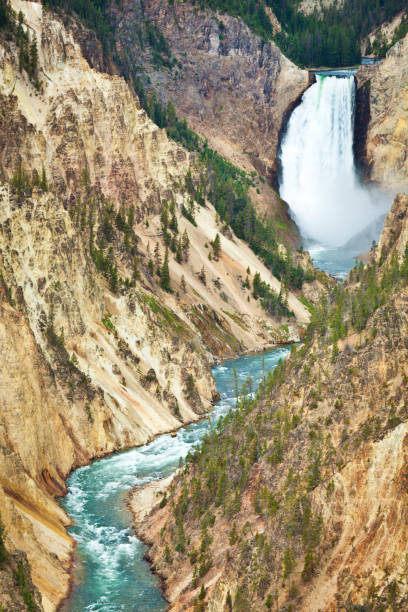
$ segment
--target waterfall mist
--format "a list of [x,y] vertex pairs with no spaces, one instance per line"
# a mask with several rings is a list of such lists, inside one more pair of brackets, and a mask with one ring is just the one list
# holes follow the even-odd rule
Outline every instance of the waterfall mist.
[[282,168],[280,195],[289,204],[292,215],[305,239],[332,246],[341,246],[369,225],[388,209],[385,195],[377,190],[360,185],[355,169],[353,151],[355,86],[354,75],[339,76],[316,75],[317,82],[306,91],[300,104],[292,113],[281,147],[281,164]]

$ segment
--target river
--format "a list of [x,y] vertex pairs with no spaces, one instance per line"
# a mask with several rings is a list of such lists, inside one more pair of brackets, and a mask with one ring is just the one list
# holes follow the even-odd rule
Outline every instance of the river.
[[180,458],[184,458],[190,450],[217,421],[221,415],[226,414],[235,404],[233,371],[236,367],[240,387],[250,376],[256,389],[264,374],[275,368],[279,361],[289,353],[289,348],[284,347],[261,354],[242,357],[215,367],[213,372],[221,399],[209,417],[179,430],[175,439],[170,434],[160,435],[152,443],[128,451],[117,453],[74,471],[68,479],[68,494],[61,503],[75,524],[69,531],[77,542],[74,570],[74,588],[70,597],[61,608],[66,612],[160,612],[166,609],[166,603],[162,598],[157,579],[151,572],[144,558],[145,548],[132,531],[132,517],[126,505],[126,499],[131,488],[170,475],[178,466]]
[[[96,461],[89,466],[77,469],[68,480],[68,494],[62,503],[75,525],[69,530],[77,542],[74,571],[74,588],[69,599],[61,608],[66,612],[160,612],[166,609],[157,580],[144,560],[145,548],[132,531],[132,518],[125,501],[131,488],[170,475],[193,446],[197,444],[219,417],[231,409],[235,403],[233,373],[235,367],[241,384],[250,376],[256,388],[264,373],[273,369],[290,350],[286,348],[279,348],[262,355],[246,356],[216,367],[213,372],[222,399],[208,418],[180,430],[174,438],[169,434],[159,436],[150,444]],[[342,279],[354,264],[355,255],[364,251],[378,235],[384,214],[389,204],[360,184],[355,170],[353,152],[354,104],[355,93],[354,72],[317,75],[317,81],[304,95],[301,103],[291,116],[281,149],[282,173],[280,191],[300,229],[316,265]]]

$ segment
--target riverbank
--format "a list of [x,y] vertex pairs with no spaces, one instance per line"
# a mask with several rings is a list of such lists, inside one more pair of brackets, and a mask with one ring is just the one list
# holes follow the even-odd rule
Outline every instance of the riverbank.
[[164,612],[168,603],[163,599],[157,577],[146,562],[147,548],[134,534],[134,511],[138,524],[162,498],[161,493],[178,468],[180,459],[184,459],[188,453],[216,423],[220,416],[225,415],[235,404],[233,372],[235,367],[240,388],[251,375],[254,390],[264,374],[274,368],[282,357],[289,353],[287,346],[253,356],[245,356],[215,367],[213,373],[221,398],[214,410],[199,421],[177,430],[175,438],[169,432],[159,436],[146,445],[101,459],[72,473],[68,480],[69,492],[62,503],[75,525],[69,530],[77,542],[76,557],[72,579],[73,588],[71,596],[60,608],[66,612],[77,612],[92,604],[99,610],[130,610],[137,606],[138,612]]

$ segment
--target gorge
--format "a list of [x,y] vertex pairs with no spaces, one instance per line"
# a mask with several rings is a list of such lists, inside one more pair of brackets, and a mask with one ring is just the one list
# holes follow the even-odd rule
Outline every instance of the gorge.
[[[353,12],[353,0],[335,4],[287,0],[285,11],[275,0],[120,0],[0,1],[0,515],[0,612],[106,611],[110,610],[244,612],[263,610],[393,610],[407,608],[406,551],[407,379],[408,189],[408,38],[401,0],[381,0],[374,15],[368,2]],[[287,58],[335,57],[334,65],[366,45],[380,46],[383,58],[349,70],[308,70]],[[355,37],[343,45],[346,32]]]
[[140,487],[173,474],[177,467],[211,429],[216,427],[219,419],[233,409],[236,399],[236,383],[241,390],[251,377],[254,393],[262,380],[289,352],[287,348],[279,348],[261,355],[243,357],[216,367],[213,372],[221,398],[209,417],[178,431],[176,437],[166,434],[157,438],[148,445],[94,462],[91,466],[81,468],[72,474],[68,481],[68,494],[62,504],[76,525],[70,531],[78,542],[73,591],[69,599],[60,609],[69,612],[87,610],[95,612],[127,610],[134,608],[141,612],[161,612],[166,609],[166,603],[162,598],[157,580],[151,573],[144,558],[145,547],[132,533],[130,512],[125,508],[130,489]]
[[[289,351],[284,348],[259,356],[245,357],[215,368],[214,375],[222,399],[208,418],[178,431],[176,439],[167,434],[144,447],[122,453],[77,470],[68,480],[68,495],[62,503],[75,525],[70,531],[78,543],[73,591],[68,601],[61,608],[67,612],[123,610],[136,606],[138,612],[161,612],[166,609],[166,602],[161,599],[159,586],[144,562],[145,547],[132,533],[128,513],[124,508],[130,488],[143,488],[146,484],[171,476],[179,465],[217,422],[235,404],[237,391],[251,378],[255,389]],[[372,224],[382,212],[381,227],[387,207],[385,194],[376,193],[359,183],[354,161],[353,144],[355,92],[355,70],[318,73],[314,84],[306,91],[301,102],[291,115],[281,146],[281,197],[288,202],[292,214],[308,246],[312,245],[312,254],[317,251],[317,262],[326,271],[344,279],[354,264],[354,256],[370,248],[372,240],[378,240],[380,228]],[[352,250],[347,244],[353,237],[360,234]],[[373,226],[363,237],[360,233],[368,226]],[[234,383],[234,368],[237,376]]]

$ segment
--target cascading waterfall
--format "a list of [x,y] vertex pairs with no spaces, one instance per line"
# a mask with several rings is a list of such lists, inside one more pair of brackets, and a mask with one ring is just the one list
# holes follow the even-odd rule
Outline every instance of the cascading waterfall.
[[346,73],[339,76],[317,74],[315,83],[305,93],[301,103],[294,111],[289,121],[286,134],[282,142],[280,159],[282,168],[280,194],[290,207],[292,215],[306,241],[315,241],[321,244],[337,247],[343,245],[386,211],[383,197],[361,185],[356,174],[353,152],[355,84],[353,73]]

